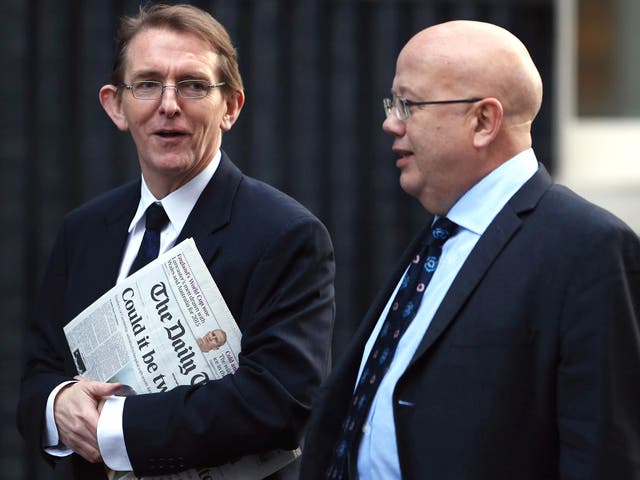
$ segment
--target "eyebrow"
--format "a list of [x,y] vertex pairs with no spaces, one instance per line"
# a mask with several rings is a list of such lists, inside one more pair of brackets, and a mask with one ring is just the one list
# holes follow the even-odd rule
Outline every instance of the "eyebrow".
[[406,98],[407,94],[410,96],[412,96],[413,95],[411,91],[407,91],[407,89],[403,89],[404,91],[404,93],[397,92],[392,89],[391,88],[390,93],[393,97],[394,95],[398,97]]
[[[132,79],[135,80],[143,78],[148,79],[160,79],[164,75],[156,70],[149,69],[145,70],[134,71],[132,74]],[[209,81],[208,76],[202,72],[188,71],[180,74],[177,81],[181,81],[187,79],[200,80],[204,80]]]
[[161,75],[158,71],[152,70],[139,70],[141,71],[136,71],[132,72],[132,79],[147,78],[157,78],[161,77]]

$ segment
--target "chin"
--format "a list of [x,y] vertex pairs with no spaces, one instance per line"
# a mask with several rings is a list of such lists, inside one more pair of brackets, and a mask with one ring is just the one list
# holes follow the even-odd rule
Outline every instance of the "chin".
[[159,161],[154,163],[154,167],[157,172],[170,175],[174,175],[189,171],[193,168],[194,164],[190,161],[181,156],[182,157],[178,157],[164,158]]
[[412,196],[417,198],[420,193],[420,189],[412,180],[409,176],[404,173],[402,173],[399,180],[400,186],[405,193]]

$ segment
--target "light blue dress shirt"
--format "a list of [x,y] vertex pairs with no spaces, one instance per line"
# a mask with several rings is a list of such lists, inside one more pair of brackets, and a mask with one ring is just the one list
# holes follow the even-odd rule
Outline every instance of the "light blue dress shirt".
[[[393,411],[393,392],[399,379],[403,375],[443,299],[468,256],[487,227],[508,201],[537,171],[538,165],[533,149],[528,149],[515,156],[487,175],[463,195],[447,214],[448,218],[460,226],[458,233],[444,244],[438,266],[424,294],[423,299],[416,316],[402,337],[388,371],[380,384],[363,428],[363,434],[359,449],[357,466],[360,480],[386,480],[401,479]],[[396,286],[365,347],[358,378],[385,319],[398,287]]]

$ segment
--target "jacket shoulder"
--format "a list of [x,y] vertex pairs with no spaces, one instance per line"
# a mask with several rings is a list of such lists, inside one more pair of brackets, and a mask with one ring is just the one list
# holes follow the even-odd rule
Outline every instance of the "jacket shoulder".
[[609,235],[615,233],[638,237],[625,222],[606,209],[591,202],[565,186],[558,184],[553,184],[542,197],[538,208],[552,221],[560,226],[564,230],[590,236]]
[[116,220],[122,215],[128,212],[132,205],[136,205],[139,200],[140,186],[140,179],[105,192],[95,197],[83,204],[77,207],[65,215],[64,222],[68,225],[74,225],[78,223],[92,222],[94,220]]
[[318,218],[299,202],[290,196],[274,187],[254,178],[244,175],[237,191],[236,201],[242,205],[251,205],[250,215],[253,223],[262,228],[270,229],[271,228],[280,229],[295,223],[308,223],[321,225],[324,227]]

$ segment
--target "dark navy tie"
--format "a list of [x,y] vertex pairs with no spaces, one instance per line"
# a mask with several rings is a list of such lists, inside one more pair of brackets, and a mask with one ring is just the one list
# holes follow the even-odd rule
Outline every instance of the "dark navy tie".
[[140,248],[129,272],[129,276],[153,260],[158,257],[160,246],[160,233],[169,220],[167,215],[161,204],[153,203],[147,209],[145,215],[145,231]]
[[457,225],[446,218],[439,218],[433,225],[418,253],[413,259],[402,281],[385,320],[368,357],[357,385],[337,442],[331,464],[326,473],[326,479],[346,480],[349,476],[348,468],[354,468],[363,427],[373,399],[380,384],[390,365],[400,339],[415,316],[422,300],[423,294],[437,266],[443,245],[457,230]]

